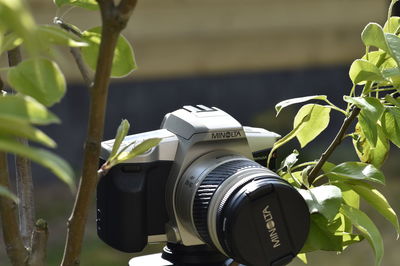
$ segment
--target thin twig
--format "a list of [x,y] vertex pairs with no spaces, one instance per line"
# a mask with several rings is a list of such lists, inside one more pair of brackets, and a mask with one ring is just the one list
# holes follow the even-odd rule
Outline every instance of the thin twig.
[[360,112],[360,108],[354,107],[349,116],[345,118],[339,131],[334,139],[327,149],[321,156],[317,163],[312,169],[310,173],[308,178],[309,182],[309,185],[313,183],[317,177],[324,164],[334,151],[341,143],[349,127]]
[[48,233],[48,228],[47,223],[44,219],[40,219],[36,222],[35,227],[32,236],[32,246],[29,259],[28,265],[31,266],[42,266],[45,261],[47,253],[46,251],[47,247]]
[[[90,77],[89,70],[87,66],[84,62],[79,48],[74,47],[70,47],[70,51],[77,65],[86,86],[89,88],[93,85],[92,78]],[[80,38],[82,37],[82,33],[67,23],[66,23],[60,18],[56,17],[54,20],[54,23],[59,26],[65,30],[70,32]]]
[[[68,230],[62,265],[67,266],[80,265],[79,260],[88,212],[98,180],[97,166],[94,162],[98,161],[100,154],[100,146],[103,135],[105,114],[112,63],[115,48],[120,33],[125,26],[129,17],[121,17],[119,12],[114,5],[113,1],[98,0],[102,17],[102,36],[99,53],[97,65],[93,87],[91,88],[89,121],[87,137],[85,143],[84,156],[82,174],[79,185],[78,191],[73,210],[68,222]],[[121,1],[121,4],[125,2],[137,2],[132,0]]]
[[[16,204],[9,199],[4,197],[0,197],[0,214],[4,241],[7,253],[7,254],[13,266],[20,266],[25,265],[27,259],[29,254],[25,247],[18,228],[17,211]],[[7,156],[4,152],[0,152],[0,185],[9,189],[10,189],[9,175],[8,168]]]
[[[32,175],[31,168],[31,163],[28,158],[16,155],[15,160],[17,195],[20,200],[20,205],[18,209],[19,215],[19,223],[21,235],[24,242],[25,247],[30,248],[31,244],[31,236],[34,228],[35,212],[33,189]],[[18,65],[22,59],[20,48],[16,47],[8,52],[8,59],[10,67]],[[17,138],[17,141],[26,146],[30,146],[27,140],[23,138]]]

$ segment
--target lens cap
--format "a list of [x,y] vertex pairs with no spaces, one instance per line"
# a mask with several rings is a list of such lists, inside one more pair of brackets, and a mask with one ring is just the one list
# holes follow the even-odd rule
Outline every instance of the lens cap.
[[310,220],[309,210],[304,200],[295,188],[282,179],[275,177],[258,177],[258,178],[245,184],[232,194],[224,204],[218,216],[217,234],[221,244],[227,254],[242,264],[260,266],[270,265],[272,266],[285,265],[291,261],[298,253],[304,244],[308,235]]

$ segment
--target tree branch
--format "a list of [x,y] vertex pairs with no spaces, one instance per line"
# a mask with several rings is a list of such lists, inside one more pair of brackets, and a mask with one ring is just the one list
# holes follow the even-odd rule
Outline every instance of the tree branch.
[[79,257],[81,252],[82,244],[89,207],[97,184],[98,176],[97,172],[98,168],[96,163],[99,159],[100,153],[100,146],[103,135],[106,105],[107,102],[108,90],[115,47],[120,33],[125,26],[129,17],[121,18],[119,12],[114,5],[113,1],[98,0],[102,17],[102,35],[96,71],[94,80],[94,84],[91,90],[90,101],[90,107],[87,137],[85,142],[83,167],[77,195],[72,213],[69,219],[67,237],[62,264],[60,265],[67,266],[80,265]]
[[[35,211],[33,191],[33,186],[31,168],[31,164],[30,160],[25,157],[15,155],[15,163],[17,187],[17,195],[20,200],[20,205],[18,209],[19,215],[19,223],[21,235],[24,243],[25,247],[30,248],[31,244],[31,237],[34,227]],[[19,47],[16,47],[8,52],[8,60],[11,67],[16,65],[21,62],[21,52]],[[26,146],[30,146],[27,140],[23,138],[17,138],[17,141]]]
[[46,252],[48,236],[48,228],[47,223],[44,219],[40,219],[35,223],[35,228],[32,235],[32,241],[31,239],[32,245],[28,265],[31,266],[42,266],[45,261],[46,257]]
[[309,182],[309,184],[312,184],[315,180],[318,175],[324,164],[334,151],[341,143],[347,131],[347,130],[351,124],[357,116],[359,114],[360,110],[358,107],[354,107],[349,116],[345,118],[340,129],[338,133],[332,142],[327,149],[321,156],[319,160],[315,166],[312,169],[310,173],[308,178]]
[[[0,212],[3,235],[3,237],[6,248],[7,253],[12,265],[16,266],[20,266],[25,265],[26,261],[28,257],[28,252],[25,247],[19,231],[18,225],[16,205],[14,202],[9,199],[4,197],[0,197]],[[0,152],[0,185],[10,189],[7,156],[4,152]]]

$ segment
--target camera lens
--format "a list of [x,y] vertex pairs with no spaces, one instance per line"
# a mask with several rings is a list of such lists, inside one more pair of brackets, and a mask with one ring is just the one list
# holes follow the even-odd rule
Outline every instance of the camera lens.
[[187,231],[192,231],[205,243],[217,249],[222,253],[238,262],[248,265],[285,265],[295,257],[302,247],[307,237],[309,228],[309,210],[304,200],[295,188],[270,170],[249,159],[236,155],[218,156],[209,154],[193,163],[185,173],[180,181],[176,195],[177,213]]

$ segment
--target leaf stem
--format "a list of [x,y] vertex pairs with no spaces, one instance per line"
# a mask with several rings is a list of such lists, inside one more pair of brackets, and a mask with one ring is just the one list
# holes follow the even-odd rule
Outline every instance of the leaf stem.
[[324,164],[331,155],[336,148],[340,145],[347,131],[347,130],[351,124],[357,116],[359,114],[360,110],[358,107],[354,107],[349,116],[345,118],[341,127],[335,138],[326,150],[321,156],[316,165],[314,166],[309,175],[309,184],[312,184],[315,180],[321,169]]
[[68,230],[63,259],[61,265],[66,266],[75,266],[80,264],[79,257],[81,252],[82,244],[89,207],[94,194],[98,179],[98,168],[96,163],[100,155],[100,146],[103,135],[105,115],[108,94],[108,90],[115,47],[120,33],[125,27],[130,15],[136,4],[136,0],[121,0],[119,6],[114,6],[114,1],[98,0],[100,8],[102,20],[102,33],[98,61],[94,80],[94,84],[90,91],[90,102],[89,123],[87,137],[85,143],[83,167],[77,195],[72,213],[68,222]]
[[300,168],[311,165],[315,165],[317,162],[305,162],[307,163],[303,163],[295,166],[291,168],[291,171],[293,171]]

